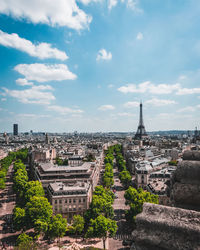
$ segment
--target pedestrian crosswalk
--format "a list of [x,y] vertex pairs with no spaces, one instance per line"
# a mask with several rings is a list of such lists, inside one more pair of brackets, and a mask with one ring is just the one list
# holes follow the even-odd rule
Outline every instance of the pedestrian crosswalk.
[[131,234],[117,234],[112,238],[116,239],[121,240],[132,240],[133,239]]

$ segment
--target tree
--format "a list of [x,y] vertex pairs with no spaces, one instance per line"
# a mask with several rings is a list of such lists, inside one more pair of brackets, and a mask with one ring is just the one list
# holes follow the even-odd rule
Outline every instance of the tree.
[[105,250],[105,243],[106,239],[108,236],[110,237],[114,236],[117,230],[117,226],[116,221],[110,219],[103,216],[104,215],[99,215],[95,220],[91,219],[89,228],[88,229],[86,233],[86,237],[88,238],[95,237],[102,238],[103,240],[103,246]]
[[14,226],[16,230],[20,230],[25,227],[26,223],[25,209],[19,207],[15,207],[13,211],[13,220]]
[[30,181],[26,183],[24,195],[25,201],[26,202],[30,201],[30,197],[31,198],[34,196],[40,197],[44,197],[44,190],[42,186],[41,182],[37,181]]
[[14,164],[13,168],[15,173],[16,171],[17,173],[18,168],[19,169],[23,170],[24,173],[26,170],[26,166],[20,161],[22,160],[17,160]]
[[148,192],[144,192],[143,189],[139,188],[138,190],[134,189],[136,188],[130,187],[126,190],[125,194],[126,204],[130,206],[130,210],[128,212],[126,216],[127,220],[128,220],[132,223],[134,223],[136,215],[142,212],[143,207],[143,203],[146,202],[158,204],[158,196],[150,193]]
[[48,201],[47,198],[34,196],[33,197],[29,199],[31,200],[26,204],[26,214],[30,221],[30,225],[33,226],[34,226],[34,224],[37,220],[41,220],[45,222],[49,223],[52,216],[52,207]]
[[5,184],[5,179],[4,178],[0,178],[0,189],[4,189],[6,185]]
[[53,217],[49,225],[49,233],[48,231],[50,238],[56,238],[58,237],[60,242],[60,237],[63,237],[67,230],[67,220],[63,218],[61,214],[58,214],[54,216]]
[[23,233],[19,235],[17,239],[17,244],[18,246],[22,244],[28,244],[33,241],[33,238],[26,234],[27,233]]
[[124,186],[124,187],[128,187],[130,184],[132,178],[129,172],[130,171],[122,171],[121,173],[120,171],[119,177],[121,181]]
[[113,218],[114,214],[113,207],[112,209],[112,204],[113,203],[109,202],[101,196],[93,195],[92,201],[90,205],[91,215],[93,219],[102,214],[106,217],[109,218]]
[[56,163],[58,166],[62,166],[63,164],[63,162],[61,158],[57,157],[56,157],[55,161],[56,159]]
[[73,233],[77,234],[81,234],[83,231],[85,222],[84,218],[80,215],[75,215],[73,218],[73,223],[70,231]]
[[42,232],[44,235],[48,230],[48,223],[45,221],[39,219],[35,221],[34,225],[34,229],[35,233],[39,236]]
[[108,202],[113,203],[114,201],[114,193],[108,189],[106,189],[101,185],[97,186],[96,185],[95,191],[94,189],[93,195],[101,196]]
[[25,171],[22,169],[18,169],[14,176],[13,180],[14,184],[14,189],[18,196],[18,197],[22,197],[23,195],[24,190],[28,180],[28,176],[26,170]]

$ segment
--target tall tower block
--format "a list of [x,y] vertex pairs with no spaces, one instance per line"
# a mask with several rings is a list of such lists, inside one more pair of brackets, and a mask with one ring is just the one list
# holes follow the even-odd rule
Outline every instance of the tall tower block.
[[139,119],[139,123],[137,131],[135,135],[135,139],[141,140],[143,138],[147,136],[147,135],[144,124],[143,119],[142,103],[140,103],[140,112]]
[[13,124],[13,134],[14,136],[18,136],[18,124]]

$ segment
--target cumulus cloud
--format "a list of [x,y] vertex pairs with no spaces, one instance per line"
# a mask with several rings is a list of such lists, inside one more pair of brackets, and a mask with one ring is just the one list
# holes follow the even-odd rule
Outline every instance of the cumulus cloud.
[[112,53],[110,52],[108,52],[104,49],[100,49],[102,50],[98,50],[100,51],[98,52],[96,60],[98,61],[101,60],[111,60],[112,58]]
[[17,65],[14,69],[25,77],[27,81],[31,80],[39,82],[55,81],[72,80],[76,79],[76,75],[69,71],[68,67],[66,65],[62,64],[53,64],[53,65],[34,63],[36,64],[21,64]]
[[118,1],[116,0],[108,0],[108,9],[111,9],[116,6]]
[[51,105],[46,108],[49,108],[47,109],[51,111],[55,111],[55,112],[63,115],[70,114],[79,114],[83,113],[83,110],[77,109],[73,109],[66,107],[55,105]]
[[16,83],[21,86],[33,86],[33,83],[32,82],[28,82],[27,79],[24,78],[20,78],[16,80]]
[[140,103],[136,101],[132,101],[134,102],[126,102],[123,106],[127,108],[133,108],[138,107]]
[[86,5],[87,5],[93,2],[101,2],[103,0],[80,0],[78,1]]
[[51,47],[51,44],[47,43],[40,43],[36,45],[34,44],[30,41],[26,39],[19,37],[18,34],[15,33],[11,34],[6,33],[0,30],[0,44],[4,46],[17,49],[21,51],[25,52],[31,56],[40,58],[41,59],[53,58],[62,60],[66,60],[68,57],[65,52],[59,50]]
[[0,13],[11,16],[15,18],[20,20],[24,19],[35,24],[39,23],[46,24],[52,26],[66,26],[73,29],[78,30],[82,29],[87,28],[92,20],[92,17],[88,15],[82,10],[78,6],[75,0],[58,0],[54,1],[50,0],[36,0],[32,1],[22,0],[1,0],[0,9]]
[[17,99],[20,102],[27,104],[42,104],[46,105],[51,103],[51,101],[55,100],[55,96],[49,91],[52,91],[53,89],[51,86],[47,85],[41,85],[37,86],[32,86],[31,88],[22,90],[10,90],[6,88],[3,88],[5,92],[5,94],[12,97]]
[[[126,7],[134,11],[134,12],[138,12],[141,13],[144,11],[138,7],[138,2],[140,1],[136,0],[121,0],[121,4],[122,3],[126,4]],[[118,4],[119,0],[108,0],[108,9],[112,9],[114,7]]]
[[179,83],[175,84],[160,84],[156,85],[150,82],[151,81],[145,81],[147,82],[143,82],[137,85],[135,84],[128,84],[120,87],[118,90],[119,91],[126,94],[127,93],[143,93],[148,92],[152,94],[169,94],[180,88],[180,84]]
[[136,37],[137,40],[143,40],[143,34],[140,32],[139,32]]
[[178,95],[182,95],[195,94],[199,94],[200,92],[200,88],[180,88],[177,92],[176,94]]
[[152,98],[152,99],[145,101],[145,105],[146,104],[154,106],[164,106],[174,104],[176,104],[176,101],[172,100],[168,100],[162,99]]
[[109,110],[113,110],[116,108],[112,105],[103,105],[99,107],[98,110],[105,111]]

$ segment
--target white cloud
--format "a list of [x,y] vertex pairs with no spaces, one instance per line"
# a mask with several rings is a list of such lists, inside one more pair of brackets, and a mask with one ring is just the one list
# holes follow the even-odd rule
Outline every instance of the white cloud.
[[104,49],[100,49],[102,50],[98,50],[100,51],[98,52],[96,60],[98,61],[101,60],[111,60],[112,59],[112,55],[111,52],[108,52]]
[[118,1],[116,0],[108,0],[108,9],[111,9],[116,6]]
[[[138,8],[138,0],[121,0],[121,4],[122,3],[126,4],[127,8],[128,8],[134,11],[135,12],[137,12],[142,13],[143,11],[142,9]],[[112,9],[114,7],[118,4],[119,0],[108,0],[108,9]],[[86,1],[88,0],[84,0],[82,1]]]
[[62,64],[53,64],[53,65],[34,63],[36,64],[21,64],[17,65],[14,69],[21,74],[25,76],[26,80],[31,80],[39,82],[53,81],[72,80],[76,79],[76,75],[69,71],[68,67],[66,65]]
[[139,32],[136,37],[137,40],[143,40],[143,34],[140,32]]
[[109,110],[113,110],[116,108],[112,105],[103,105],[99,107],[98,110],[105,111]]
[[32,82],[28,82],[25,78],[20,78],[16,80],[16,83],[21,86],[33,86],[33,83]]
[[92,2],[101,2],[103,0],[77,0],[80,2],[86,5],[90,4]]
[[168,105],[175,104],[177,103],[173,100],[169,100],[161,99],[154,98],[146,101],[145,100],[145,104],[146,104],[150,105],[149,104],[153,106],[163,106]]
[[7,100],[6,98],[1,98],[2,103],[3,102]]
[[196,109],[196,107],[192,106],[189,106],[182,108],[176,111],[180,113],[185,112],[194,112]]
[[0,30],[0,44],[4,46],[14,48],[19,50],[25,52],[31,56],[40,58],[41,59],[53,58],[62,60],[66,60],[68,57],[65,52],[59,50],[51,47],[51,44],[45,43],[40,43],[36,45],[35,45],[30,41],[23,38],[20,38],[17,33],[9,34],[4,32]]
[[66,107],[56,105],[52,105],[47,107],[48,109],[48,110],[52,111],[56,111],[55,112],[63,115],[70,114],[79,114],[83,113],[83,110],[77,109],[73,109]]
[[87,28],[92,20],[91,16],[87,15],[84,11],[79,8],[75,0],[58,0],[54,1],[50,0],[36,0],[32,1],[22,0],[1,0],[0,9],[0,13],[8,15],[20,20],[25,19],[33,23],[41,23],[46,24],[52,26],[66,26],[73,29],[78,30],[82,29]]
[[[3,88],[5,92],[6,95],[16,98],[18,101],[27,104],[27,103],[38,104],[43,104],[45,105],[50,104],[51,101],[55,100],[55,98],[53,94],[50,91],[54,90],[53,89],[51,86],[47,85],[41,85],[37,86],[32,86],[31,88],[23,90],[10,90],[6,88]],[[48,89],[49,91],[47,91]]]
[[46,115],[41,114],[43,115],[36,114],[26,113],[20,113],[22,114],[17,114],[16,117],[23,118],[29,118],[27,119],[32,118],[37,118],[35,119],[40,118],[48,118],[51,116],[49,115],[44,114]]
[[138,0],[127,0],[126,4],[128,8],[132,9],[134,12],[143,13],[143,10],[138,7]]
[[148,92],[152,94],[169,94],[180,88],[180,84],[160,84],[156,85],[150,82],[151,81],[147,81],[142,83],[141,83],[137,85],[135,84],[128,84],[123,86],[119,88],[118,87],[118,91],[122,92],[123,93],[143,93]]
[[176,94],[178,95],[182,95],[195,94],[199,94],[200,92],[200,88],[180,88],[177,92]]
[[138,107],[140,103],[136,101],[132,101],[134,102],[128,102],[123,105],[124,107],[129,108],[133,108]]

